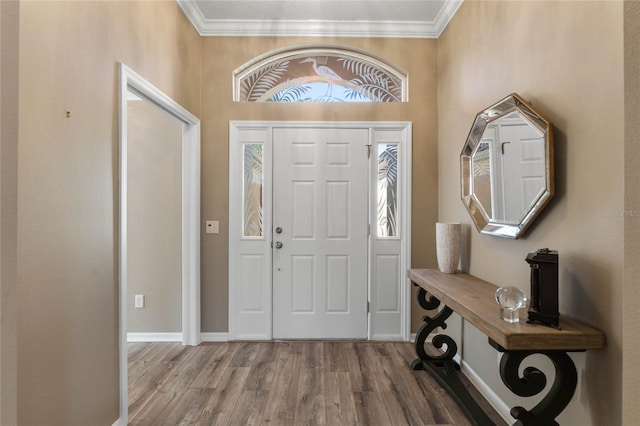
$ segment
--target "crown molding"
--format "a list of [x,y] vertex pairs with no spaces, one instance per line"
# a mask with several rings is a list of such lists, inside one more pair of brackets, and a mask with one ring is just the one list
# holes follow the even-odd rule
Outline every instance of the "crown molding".
[[446,28],[459,8],[462,4],[464,0],[448,0],[444,5],[440,11],[434,22],[434,26],[437,30],[437,34],[434,38],[439,38],[442,33]]
[[296,37],[300,36],[313,37],[357,37],[380,38],[438,38],[457,11],[463,0],[455,0],[447,1],[434,21],[430,22],[408,21],[365,21],[303,20],[221,20],[205,19],[194,0],[176,0],[180,8],[201,36],[272,37]]

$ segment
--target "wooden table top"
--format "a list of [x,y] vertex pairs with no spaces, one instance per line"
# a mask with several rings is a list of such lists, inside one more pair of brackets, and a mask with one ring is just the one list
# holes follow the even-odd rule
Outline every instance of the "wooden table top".
[[504,348],[508,350],[557,350],[570,351],[603,348],[605,343],[605,334],[601,331],[560,314],[560,330],[540,324],[527,324],[527,309],[520,309],[520,323],[509,323],[501,319],[499,308],[494,296],[497,286],[467,274],[462,273],[448,274],[432,269],[409,269],[408,274],[409,279],[435,297]]

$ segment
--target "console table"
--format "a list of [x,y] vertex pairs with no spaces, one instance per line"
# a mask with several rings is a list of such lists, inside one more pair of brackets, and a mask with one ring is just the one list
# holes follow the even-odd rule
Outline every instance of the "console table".
[[519,368],[524,359],[532,354],[541,354],[552,360],[556,373],[552,387],[540,403],[530,410],[519,407],[512,408],[510,413],[517,420],[515,425],[558,425],[555,419],[569,403],[574,394],[577,383],[577,372],[573,362],[567,353],[603,348],[605,341],[604,333],[582,323],[561,316],[558,329],[538,324],[526,323],[526,310],[521,310],[520,323],[509,323],[499,318],[499,307],[494,297],[497,286],[464,273],[447,274],[431,269],[409,269],[408,276],[413,284],[419,287],[417,298],[421,307],[426,310],[440,309],[432,316],[423,316],[424,323],[416,335],[415,346],[418,357],[411,365],[414,370],[427,370],[450,393],[472,421],[481,426],[494,424],[472,397],[458,377],[460,367],[453,359],[457,351],[457,345],[451,337],[443,334],[434,335],[430,343],[439,350],[437,354],[427,353],[425,346],[428,336],[439,327],[446,328],[446,319],[454,312],[488,336],[489,344],[503,353],[499,367],[501,379],[511,391],[520,396],[533,396],[543,391],[547,380],[545,374],[535,367],[527,367],[520,378]]

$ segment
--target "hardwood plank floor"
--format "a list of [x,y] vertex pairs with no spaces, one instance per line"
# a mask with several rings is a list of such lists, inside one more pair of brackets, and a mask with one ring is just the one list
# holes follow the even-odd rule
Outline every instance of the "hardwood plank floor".
[[[451,397],[424,371],[412,371],[408,365],[415,356],[412,343],[398,342],[311,341],[307,342],[248,342],[204,343],[197,347],[184,347],[178,343],[129,343],[129,425],[321,425],[331,426],[354,425],[467,425],[471,424]],[[471,390],[498,426],[506,424],[479,395],[475,389]]]

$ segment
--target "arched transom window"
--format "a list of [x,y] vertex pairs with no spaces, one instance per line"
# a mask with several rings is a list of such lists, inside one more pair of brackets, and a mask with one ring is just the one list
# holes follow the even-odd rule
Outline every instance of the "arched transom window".
[[306,47],[300,48],[274,51],[250,61],[234,71],[234,101],[251,102],[407,102],[407,73],[380,59],[360,51],[331,47]]

